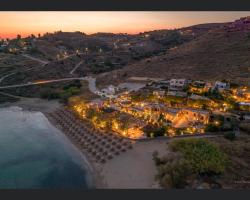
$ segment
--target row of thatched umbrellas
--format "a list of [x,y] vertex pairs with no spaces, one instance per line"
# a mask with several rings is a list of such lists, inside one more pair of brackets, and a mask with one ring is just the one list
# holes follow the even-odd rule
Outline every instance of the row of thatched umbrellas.
[[55,121],[58,124],[62,127],[63,131],[79,145],[83,150],[89,154],[89,157],[93,158],[97,162],[101,163],[105,163],[106,161],[111,159],[115,156],[127,150],[132,148],[132,142],[128,139],[111,132],[103,132],[95,128],[89,123],[82,120],[77,117],[73,111],[67,110],[62,108],[57,110],[54,112],[49,114]]

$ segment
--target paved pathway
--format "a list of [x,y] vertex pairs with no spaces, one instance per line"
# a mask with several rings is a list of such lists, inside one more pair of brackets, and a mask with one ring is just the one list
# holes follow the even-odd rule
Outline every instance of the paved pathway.
[[72,76],[75,71],[84,61],[80,61],[79,63],[75,65],[75,66],[70,72],[71,75],[72,73]]

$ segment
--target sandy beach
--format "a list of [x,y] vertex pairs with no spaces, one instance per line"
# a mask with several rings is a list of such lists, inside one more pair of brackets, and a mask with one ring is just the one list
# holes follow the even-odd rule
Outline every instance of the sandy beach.
[[133,149],[129,150],[125,153],[118,156],[103,165],[102,172],[101,172],[104,177],[105,183],[107,188],[122,189],[145,189],[160,188],[155,180],[156,168],[152,159],[152,153],[157,150],[161,156],[167,152],[166,144],[166,140],[149,140],[147,141],[139,141],[134,144]]

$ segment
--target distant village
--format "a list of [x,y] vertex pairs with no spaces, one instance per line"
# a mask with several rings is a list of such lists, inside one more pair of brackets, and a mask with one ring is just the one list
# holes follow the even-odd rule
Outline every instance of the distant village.
[[199,134],[225,132],[230,131],[237,135],[238,125],[239,120],[250,120],[250,88],[245,86],[240,86],[232,83],[220,81],[208,82],[198,80],[177,79],[157,80],[147,82],[144,86],[131,88],[123,86],[116,87],[111,85],[96,93],[102,97],[91,101],[85,101],[78,97],[72,97],[69,102],[69,106],[78,113],[80,117],[91,122],[97,128],[104,131],[107,130],[112,131],[126,137],[133,139],[152,138],[162,136],[169,136],[169,137],[181,135]]

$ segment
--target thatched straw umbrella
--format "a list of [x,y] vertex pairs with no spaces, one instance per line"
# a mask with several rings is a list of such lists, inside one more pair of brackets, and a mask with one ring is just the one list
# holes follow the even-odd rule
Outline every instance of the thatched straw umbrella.
[[96,151],[99,147],[99,146],[96,142],[93,146],[94,149],[95,147]]
[[101,158],[101,156],[98,152],[95,157],[98,162]]
[[113,158],[112,154],[110,153],[108,153],[107,157],[109,160]]
[[99,144],[98,151],[103,152],[104,151],[104,147],[100,145]]
[[124,141],[124,138],[121,137],[117,140],[120,142]]
[[129,143],[126,141],[121,144],[124,146],[128,146]]
[[91,154],[93,150],[94,149],[90,146],[88,146],[87,151],[87,153]]
[[94,150],[90,153],[94,156],[98,153],[96,152],[98,151]]
[[96,140],[97,138],[97,136],[93,134],[92,133],[91,137]]

